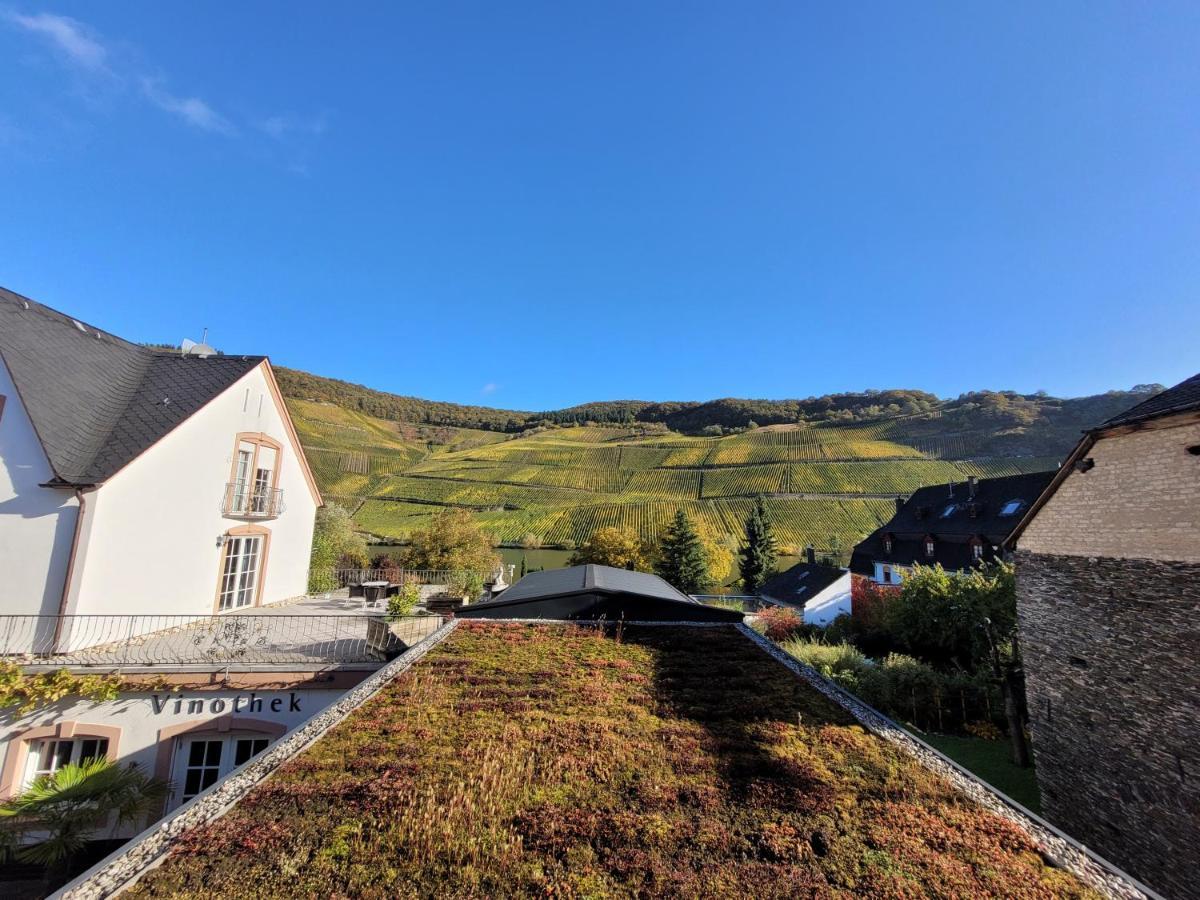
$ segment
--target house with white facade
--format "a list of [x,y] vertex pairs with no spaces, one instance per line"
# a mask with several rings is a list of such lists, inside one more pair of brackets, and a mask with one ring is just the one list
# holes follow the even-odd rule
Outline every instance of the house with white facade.
[[[0,289],[0,572],[3,578],[2,614],[67,618],[98,614],[209,615],[277,603],[305,594],[315,512],[322,500],[266,357],[158,350],[134,344],[9,291]],[[44,653],[72,640],[61,619],[55,624],[54,647],[47,646],[45,628],[27,636]]]
[[852,578],[849,570],[817,561],[815,549],[809,546],[803,561],[769,578],[759,589],[759,596],[765,600],[798,609],[805,623],[820,626],[828,625],[840,615],[852,613]]
[[[40,777],[92,757],[135,766],[171,784],[166,810],[189,801],[344,694],[405,647],[422,640],[443,622],[436,615],[389,622],[327,596],[305,597],[315,514],[322,500],[266,357],[158,350],[135,344],[0,288],[0,661],[18,664],[25,676],[61,670],[120,678],[115,699],[94,700],[73,696],[29,710],[0,709],[0,801],[18,794]],[[124,839],[141,827],[135,822],[93,837]]]

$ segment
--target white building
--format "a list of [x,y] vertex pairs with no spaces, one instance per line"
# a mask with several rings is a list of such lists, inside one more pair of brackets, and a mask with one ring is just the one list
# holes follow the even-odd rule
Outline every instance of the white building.
[[[305,596],[315,512],[322,500],[266,358],[162,351],[133,344],[0,288],[0,658],[18,661],[27,673],[65,668],[81,673],[118,673],[125,683],[116,700],[97,702],[69,698],[29,713],[0,710],[0,800],[17,794],[39,775],[90,757],[135,764],[174,785],[168,808],[186,801],[367,677],[381,662],[367,640],[367,617],[344,614],[327,600],[263,610],[259,608]],[[408,639],[415,642],[434,626],[419,625]]]
[[759,589],[759,596],[770,601],[799,609],[806,624],[826,626],[840,615],[852,613],[851,578],[849,570],[816,562],[814,549],[810,546],[806,551],[806,560],[767,580]]
[[26,641],[25,651],[48,652],[99,640],[85,631],[83,615],[210,615],[285,601],[305,594],[315,511],[322,500],[266,357],[167,352],[136,345],[0,288],[0,565],[3,614],[44,617],[9,628],[7,652],[23,649],[10,642]]

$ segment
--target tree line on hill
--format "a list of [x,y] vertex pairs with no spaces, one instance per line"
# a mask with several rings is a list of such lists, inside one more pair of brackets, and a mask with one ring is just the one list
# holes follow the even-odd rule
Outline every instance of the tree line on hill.
[[517,433],[534,428],[583,424],[650,425],[686,434],[717,434],[765,425],[819,423],[852,424],[902,417],[891,436],[898,438],[940,437],[949,434],[976,434],[998,442],[995,450],[1026,455],[1053,455],[1072,442],[1080,430],[1095,425],[1162,390],[1162,385],[1138,385],[1129,390],[1071,399],[1055,398],[1044,393],[1024,394],[1008,391],[975,391],[944,401],[925,391],[901,389],[838,393],[804,399],[766,400],[727,398],[703,402],[600,401],[541,413],[431,401],[379,391],[342,381],[282,367],[275,370],[282,390],[286,397],[330,403],[392,421]]

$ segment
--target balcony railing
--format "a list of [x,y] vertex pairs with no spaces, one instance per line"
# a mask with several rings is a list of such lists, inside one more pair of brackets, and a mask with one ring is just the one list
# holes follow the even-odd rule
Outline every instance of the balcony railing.
[[389,619],[362,615],[228,614],[219,616],[175,615],[0,615],[0,652],[7,661],[36,666],[95,667],[110,669],[193,666],[273,666],[293,664],[311,666],[380,662],[423,640],[445,621],[440,616],[408,616]]
[[231,517],[260,519],[275,518],[283,512],[283,489],[273,489],[257,486],[243,482],[231,482],[226,485],[222,506],[223,515]]
[[333,590],[372,581],[387,581],[393,584],[444,585],[463,573],[452,570],[409,569],[398,567],[383,567],[381,568],[336,569],[322,569],[314,570],[313,577],[314,582],[322,585],[321,591]]

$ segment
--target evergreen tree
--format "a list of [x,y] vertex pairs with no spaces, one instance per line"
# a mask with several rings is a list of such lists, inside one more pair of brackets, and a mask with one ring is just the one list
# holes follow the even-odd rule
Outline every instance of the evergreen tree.
[[673,523],[662,536],[659,555],[654,568],[658,575],[684,593],[691,594],[702,593],[712,585],[707,556],[702,542],[693,524],[683,511],[679,510],[676,514]]
[[745,536],[743,545],[739,552],[739,567],[745,594],[755,594],[764,582],[775,573],[778,550],[770,519],[763,500],[760,496],[745,524]]
[[527,559],[525,554],[522,554],[520,568],[520,577],[523,578],[527,573]]

